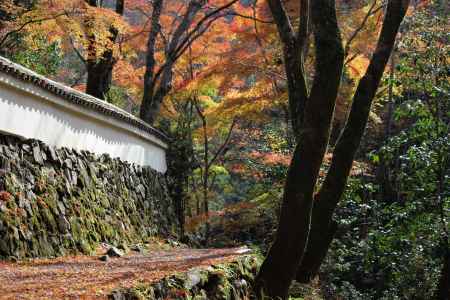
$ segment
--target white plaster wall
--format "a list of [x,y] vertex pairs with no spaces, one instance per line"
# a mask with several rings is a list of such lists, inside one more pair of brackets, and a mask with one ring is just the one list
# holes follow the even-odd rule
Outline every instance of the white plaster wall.
[[90,151],[97,154],[108,153],[111,157],[145,166],[149,166],[158,171],[163,173],[167,170],[165,152],[167,145],[157,138],[125,122],[121,122],[113,118],[74,104],[30,83],[24,82],[6,74],[0,73],[0,130],[27,138],[35,138],[55,147],[65,147]]

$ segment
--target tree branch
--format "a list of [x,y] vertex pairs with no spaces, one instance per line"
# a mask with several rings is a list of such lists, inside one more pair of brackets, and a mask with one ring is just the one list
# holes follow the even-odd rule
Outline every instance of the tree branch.
[[[204,23],[208,21],[211,17],[215,16],[224,10],[228,9],[230,7],[235,3],[239,1],[240,0],[233,0],[228,3],[218,8],[207,14],[194,26],[193,30],[190,31],[184,39],[177,47],[174,52],[175,55],[179,54],[181,49],[187,49],[186,44],[191,43],[195,40],[194,36],[200,36],[201,34],[199,35],[195,33],[202,30],[201,29]],[[209,25],[205,27],[208,27],[213,23],[209,21]],[[217,16],[214,20],[218,20]],[[182,53],[186,50],[182,51],[180,52]],[[204,29],[203,32],[205,31]]]
[[31,24],[38,23],[55,19],[61,16],[63,16],[67,14],[65,12],[54,16],[45,18],[30,20],[24,23],[17,29],[10,31],[7,33],[5,35],[0,41],[0,48],[1,48],[7,39],[13,34],[18,33],[24,29],[27,26]]
[[155,53],[156,39],[160,31],[160,18],[163,4],[163,0],[154,0],[153,3],[153,9],[151,19],[151,25],[148,42],[147,43],[146,70],[144,76],[144,88],[143,103],[141,104],[140,115],[141,119],[147,122],[152,122],[150,112],[154,90],[155,84],[154,74],[154,70],[156,62],[155,57]]
[[359,27],[355,29],[355,30],[352,34],[347,41],[345,46],[344,49],[345,56],[347,57],[351,45],[354,40],[360,32],[365,26],[370,16],[374,15],[375,14],[385,6],[383,5],[382,5],[375,9],[378,0],[374,0],[372,4],[364,18]]
[[276,23],[272,20],[263,20],[253,16],[242,15],[242,14],[235,12],[230,12],[226,15],[241,17],[239,18],[249,19],[260,23],[269,24],[274,24]]
[[69,40],[75,53],[77,56],[85,66],[87,65],[87,61],[86,60],[76,47],[74,43],[72,38],[69,35]]
[[222,154],[224,150],[227,146],[229,143],[231,139],[233,130],[236,124],[236,119],[233,119],[232,123],[228,131],[227,136],[223,143],[213,157],[208,164],[210,166],[215,163],[215,162]]
[[292,26],[288,15],[281,0],[268,0],[268,3],[273,16],[274,20],[277,25],[278,32],[282,41],[286,45],[294,45],[295,41],[294,30]]

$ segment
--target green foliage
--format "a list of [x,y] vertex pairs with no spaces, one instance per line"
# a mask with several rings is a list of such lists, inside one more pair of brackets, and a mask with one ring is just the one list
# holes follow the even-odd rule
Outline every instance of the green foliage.
[[124,88],[114,85],[113,84],[106,95],[105,100],[110,103],[118,107],[130,112],[135,115],[137,115],[139,110],[139,106],[135,104],[130,100],[126,90]]
[[[387,182],[377,181],[368,176],[350,179],[343,201],[336,213],[340,228],[322,272],[328,284],[330,294],[346,299],[431,299],[439,281],[444,255],[450,248],[448,239],[450,214],[450,115],[449,81],[446,77],[449,69],[447,62],[450,47],[441,43],[449,36],[442,28],[445,16],[436,14],[436,9],[420,11],[404,25],[411,27],[411,32],[400,46],[400,59],[397,69],[397,84],[400,90],[396,99],[395,122],[396,134],[386,142],[380,150],[370,153],[368,158],[374,167],[384,167],[388,172]],[[389,186],[392,193],[382,193]]]
[[11,58],[13,61],[33,70],[38,73],[44,76],[55,76],[61,64],[62,60],[62,54],[60,46],[58,42],[49,42],[47,38],[43,35],[37,37],[34,41],[34,48],[26,48],[18,51],[13,54]]
[[[228,171],[224,166],[220,165],[212,164],[209,170],[210,177],[213,181],[210,183],[211,187],[211,191],[209,193],[210,199],[214,201],[210,201],[210,208],[213,210],[219,210],[224,207],[225,201],[226,201],[223,195],[229,195],[233,194],[234,190],[233,186],[230,183],[230,175]],[[197,182],[201,182],[203,174],[203,169],[197,168],[191,173],[191,180]],[[201,198],[201,193],[204,192],[200,190],[192,191],[192,193],[196,193],[196,198]]]

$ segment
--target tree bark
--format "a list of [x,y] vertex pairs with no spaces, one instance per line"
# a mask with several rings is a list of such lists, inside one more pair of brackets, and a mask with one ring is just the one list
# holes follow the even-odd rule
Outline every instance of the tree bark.
[[143,121],[153,124],[160,110],[161,105],[165,97],[172,90],[172,84],[173,68],[177,60],[190,46],[194,41],[204,33],[212,24],[216,20],[220,17],[226,15],[220,13],[232,7],[231,6],[239,0],[232,0],[226,4],[207,13],[190,29],[195,18],[208,1],[204,0],[190,0],[186,11],[165,48],[165,61],[159,70],[155,71],[155,44],[159,31],[159,22],[162,6],[162,0],[155,0],[153,4],[152,25],[149,36],[147,56],[147,63],[144,81],[144,94],[140,112],[140,117]]
[[[112,48],[104,50],[102,54],[98,59],[96,53],[96,43],[94,35],[91,35],[88,51],[88,58],[86,62],[87,70],[87,77],[86,93],[100,99],[105,99],[110,89],[112,81],[112,73],[116,61],[114,57]],[[124,0],[117,0],[115,10],[118,15],[123,15],[124,11]],[[118,34],[118,30],[115,28],[111,28],[109,38],[112,44],[115,44]],[[97,0],[88,0],[87,3],[92,6],[96,7],[100,6]]]
[[[355,155],[361,141],[367,122],[372,102],[394,45],[398,30],[408,8],[409,0],[389,0],[384,21],[376,49],[365,74],[359,83],[353,99],[350,113],[347,122],[334,150],[331,165],[324,182],[314,202],[311,227],[311,238],[303,260],[298,270],[297,279],[301,282],[308,282],[317,272],[325,256],[323,251],[327,252],[332,240],[328,237],[333,233],[332,215],[345,189]],[[323,239],[324,235],[328,238]]]
[[[316,58],[316,71],[310,97],[305,103],[304,118],[299,138],[302,142],[297,144],[287,175],[279,224],[275,241],[270,249],[257,277],[255,287],[257,292],[275,298],[287,299],[289,286],[295,276],[297,268],[303,257],[308,239],[313,198],[313,194],[321,164],[328,145],[331,122],[332,118],[343,66],[343,49],[336,17],[335,4],[333,0],[314,0],[311,4],[311,15],[314,26],[314,34]],[[287,55],[299,55],[298,47],[288,47]],[[272,0],[269,2],[281,2],[276,0]]]
[[[318,272],[322,262],[325,258],[328,251],[329,246],[333,239],[338,228],[337,222],[333,220],[324,228],[318,228],[318,226],[323,226],[323,224],[317,220],[317,214],[314,214],[314,209],[311,224],[310,236],[309,240],[308,247],[303,260],[298,268],[296,277],[296,281],[302,283],[308,283],[315,277]],[[321,237],[316,233],[320,231],[326,234]],[[315,246],[313,250],[311,246]]]
[[[388,198],[390,202],[394,199],[398,199],[398,192],[393,188],[391,174],[391,169],[389,164],[383,156],[381,156],[379,165],[377,169],[377,178],[380,184],[381,194],[380,196],[385,202]],[[390,80],[388,90],[388,109],[386,117],[386,124],[384,132],[383,141],[387,141],[391,136],[392,127],[395,101],[393,97],[393,89],[395,74],[395,52],[392,52],[390,60]]]
[[91,59],[87,61],[87,73],[88,75],[86,89],[86,93],[97,98],[101,99],[105,99],[107,94],[110,89],[112,81],[112,73],[114,65],[115,64],[111,50],[106,50],[102,55],[102,57],[98,60]]
[[447,250],[447,252],[444,258],[443,266],[441,271],[440,278],[437,290],[436,289],[435,299],[442,300],[449,300],[450,298],[450,251]]
[[297,34],[295,34],[288,15],[281,1],[275,0],[268,1],[271,12],[277,25],[279,35],[283,45],[283,50],[284,64],[288,87],[288,99],[291,123],[294,134],[297,142],[299,142],[299,137],[303,121],[305,105],[308,98],[308,92],[306,78],[304,71],[304,49],[307,43],[307,39],[309,27],[309,19],[310,7],[309,0],[301,0],[301,7],[300,26]]
[[165,53],[165,62],[160,73],[154,72],[155,64],[155,46],[156,38],[160,29],[159,20],[161,13],[163,2],[162,0],[154,1],[154,11],[152,14],[152,28],[150,32],[148,46],[149,48],[147,56],[147,66],[145,75],[144,90],[144,95],[140,113],[140,118],[151,125],[155,120],[165,96],[169,93],[172,88],[173,67],[176,61],[177,55],[177,49],[182,42],[188,31],[195,17],[204,5],[204,0],[196,1],[190,1],[186,12],[182,20],[174,32],[172,38],[166,48]]
[[157,36],[159,35],[160,29],[160,18],[162,10],[163,4],[163,0],[154,0],[153,3],[153,9],[151,19],[151,26],[149,34],[149,38],[147,44],[146,69],[144,77],[144,94],[140,110],[140,118],[148,123],[152,123],[152,118],[150,118],[150,108],[155,87],[154,73],[156,64],[155,55],[155,49]]

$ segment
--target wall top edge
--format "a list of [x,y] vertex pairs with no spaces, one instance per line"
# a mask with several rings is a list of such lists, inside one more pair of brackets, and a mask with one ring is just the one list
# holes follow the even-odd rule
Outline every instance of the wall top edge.
[[118,121],[126,123],[151,135],[159,139],[165,143],[169,141],[169,139],[164,133],[144,122],[135,116],[107,102],[76,90],[38,74],[33,71],[0,56],[0,72],[8,75],[20,80],[31,84],[47,91],[61,98],[61,101],[66,101],[70,103],[87,109],[108,117],[112,117]]

